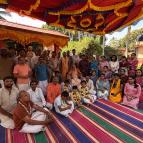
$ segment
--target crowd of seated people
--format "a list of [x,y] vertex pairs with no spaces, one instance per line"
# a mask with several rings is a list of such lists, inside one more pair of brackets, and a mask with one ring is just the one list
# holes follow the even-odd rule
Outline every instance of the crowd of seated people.
[[134,52],[127,58],[123,56],[119,59],[115,54],[108,60],[104,55],[97,58],[93,56],[83,55],[79,56],[74,48],[71,52],[63,52],[63,54],[48,51],[34,50],[30,45],[27,50],[22,49],[18,51],[14,51],[6,49],[1,50],[0,63],[0,114],[1,126],[12,129],[15,128],[21,132],[28,133],[36,133],[44,130],[47,125],[55,121],[51,111],[52,110],[65,117],[67,117],[77,108],[81,108],[83,104],[87,107],[94,103],[96,104],[96,100],[102,99],[135,109],[143,109],[143,66],[138,68],[138,61]]

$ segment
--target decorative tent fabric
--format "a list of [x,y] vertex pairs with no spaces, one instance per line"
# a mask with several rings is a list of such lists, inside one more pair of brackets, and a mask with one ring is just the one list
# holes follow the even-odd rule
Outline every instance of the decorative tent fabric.
[[64,47],[67,43],[68,41],[68,37],[65,35],[59,32],[54,31],[50,30],[44,29],[33,27],[28,26],[14,23],[1,20],[0,21],[0,40],[10,39],[15,41],[23,45],[27,45],[33,42],[38,42],[42,44],[47,47],[54,44],[60,47]]
[[100,34],[105,34],[124,27],[131,24],[137,20],[139,20],[143,15],[143,1],[141,0],[45,0],[18,0],[20,1],[14,0],[9,0],[8,3],[8,9],[15,11],[21,14],[22,15],[26,15],[45,21],[49,24],[56,26],[61,26],[70,29],[74,29],[86,31],[91,33]]

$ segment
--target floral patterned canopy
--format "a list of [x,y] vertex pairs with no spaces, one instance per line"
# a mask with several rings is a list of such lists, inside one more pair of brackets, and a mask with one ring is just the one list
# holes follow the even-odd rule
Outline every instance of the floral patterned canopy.
[[143,0],[17,0],[8,0],[7,8],[16,12],[17,12],[22,15],[26,15],[45,21],[49,24],[51,25],[64,27],[68,29],[73,29],[85,31],[92,33],[99,34],[106,34],[129,25],[138,20],[143,16]]

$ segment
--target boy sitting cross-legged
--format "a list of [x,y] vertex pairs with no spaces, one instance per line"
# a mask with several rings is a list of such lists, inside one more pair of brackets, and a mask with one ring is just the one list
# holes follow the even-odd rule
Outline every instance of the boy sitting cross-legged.
[[61,93],[62,94],[57,97],[56,98],[54,102],[55,111],[60,114],[66,117],[70,116],[68,115],[72,113],[74,109],[74,105],[72,101],[73,100],[68,99],[71,97],[69,97],[69,93],[66,91],[64,91]]

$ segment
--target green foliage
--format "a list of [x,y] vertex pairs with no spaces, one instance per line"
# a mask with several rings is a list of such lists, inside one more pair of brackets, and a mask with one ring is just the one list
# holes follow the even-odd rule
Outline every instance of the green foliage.
[[137,38],[139,35],[143,34],[143,28],[137,30],[135,30],[131,32],[130,32],[121,39],[119,40],[113,38],[113,40],[112,38],[109,44],[111,47],[116,48],[114,47],[119,48],[125,48],[126,46],[127,40],[128,42],[128,46],[129,50],[134,50]]
[[119,50],[114,48],[110,46],[106,46],[105,48],[105,52],[104,52],[106,57],[109,57],[114,54],[115,55],[120,55]]
[[87,48],[85,48],[82,50],[82,54],[83,53],[89,56],[96,55],[101,55],[102,53],[102,48],[100,44],[100,42],[99,44],[96,40],[92,39],[88,44]]
[[86,49],[91,41],[92,40],[94,39],[92,38],[84,37],[86,38],[84,38],[79,41],[69,41],[67,46],[64,47],[62,51],[62,52],[67,51],[71,51],[72,49],[76,49],[77,53],[80,53],[84,50],[82,49]]

